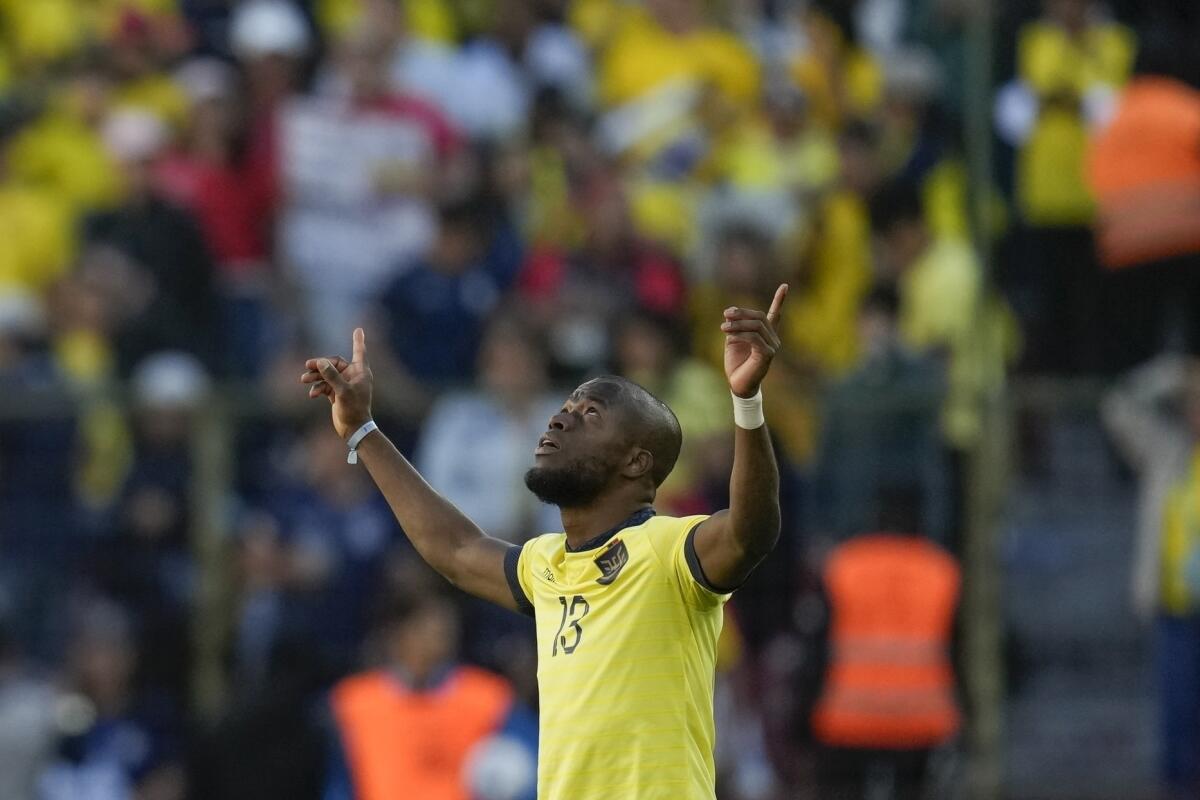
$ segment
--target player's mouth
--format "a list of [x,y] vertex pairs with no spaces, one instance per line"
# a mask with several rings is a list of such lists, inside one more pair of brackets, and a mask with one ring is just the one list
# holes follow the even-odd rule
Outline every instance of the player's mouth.
[[536,448],[534,454],[538,456],[551,454],[560,450],[560,445],[548,436],[542,436],[539,440]]

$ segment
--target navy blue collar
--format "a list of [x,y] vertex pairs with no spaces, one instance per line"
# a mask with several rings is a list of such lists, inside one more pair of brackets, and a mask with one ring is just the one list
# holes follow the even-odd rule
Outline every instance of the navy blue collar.
[[565,547],[567,552],[584,552],[598,548],[623,529],[642,525],[657,513],[652,507],[647,507],[637,511],[624,521],[605,532],[585,542],[575,549],[566,542]]

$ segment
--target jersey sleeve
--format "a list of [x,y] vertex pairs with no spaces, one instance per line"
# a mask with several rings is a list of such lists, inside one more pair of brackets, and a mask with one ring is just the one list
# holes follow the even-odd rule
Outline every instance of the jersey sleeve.
[[522,546],[511,546],[505,554],[504,566],[507,583],[516,603],[519,612],[529,616],[534,616],[533,595],[530,586],[528,571],[527,550],[536,538],[527,542]]
[[677,527],[666,542],[666,552],[661,554],[684,598],[693,607],[705,609],[721,605],[729,599],[732,593],[713,585],[704,574],[695,549],[694,538],[695,532],[709,517],[705,515],[681,518]]

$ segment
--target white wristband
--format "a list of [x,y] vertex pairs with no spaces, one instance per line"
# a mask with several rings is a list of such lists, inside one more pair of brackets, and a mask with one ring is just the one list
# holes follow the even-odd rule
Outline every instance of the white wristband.
[[357,464],[358,460],[357,449],[360,443],[372,432],[379,428],[374,421],[370,420],[360,427],[347,441],[349,449],[347,460],[347,464]]
[[736,425],[741,428],[751,430],[761,427],[765,424],[765,418],[763,412],[763,401],[761,388],[752,398],[743,398],[731,393],[734,409],[734,420]]

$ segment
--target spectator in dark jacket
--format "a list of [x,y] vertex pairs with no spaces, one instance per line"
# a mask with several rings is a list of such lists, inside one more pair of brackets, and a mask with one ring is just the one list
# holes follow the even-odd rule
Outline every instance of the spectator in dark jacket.
[[154,116],[138,111],[123,111],[112,116],[105,128],[106,145],[122,165],[127,198],[118,208],[92,216],[85,225],[86,244],[105,246],[123,255],[147,284],[152,297],[137,316],[118,335],[118,354],[126,374],[145,354],[164,349],[184,350],[211,364],[216,355],[210,345],[214,306],[213,285],[214,267],[199,226],[191,215],[165,200],[153,186],[152,169],[166,142],[166,128]]
[[859,334],[862,347],[859,365],[833,387],[828,398],[816,482],[817,501],[811,505],[820,513],[815,528],[839,540],[870,528],[877,515],[872,508],[881,486],[916,480],[924,508],[925,531],[935,539],[946,541],[945,477],[941,456],[938,420],[944,385],[942,371],[936,361],[907,349],[900,341],[897,328],[898,299],[894,288],[878,287],[869,294],[860,313]]
[[426,256],[394,282],[381,296],[381,305],[392,355],[413,378],[436,385],[465,384],[472,378],[485,325],[511,279],[507,259],[495,258],[491,250],[483,213],[475,203],[450,203],[440,208],[437,238]]

